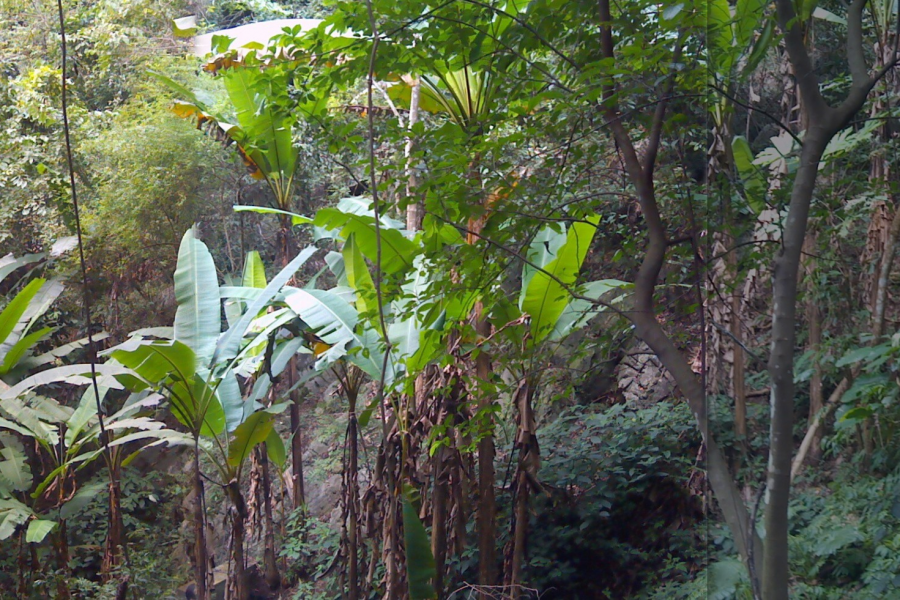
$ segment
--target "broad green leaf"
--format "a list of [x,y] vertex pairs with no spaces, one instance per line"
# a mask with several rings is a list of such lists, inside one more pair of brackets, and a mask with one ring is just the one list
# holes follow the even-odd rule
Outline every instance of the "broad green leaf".
[[[347,277],[343,254],[336,252],[329,252],[325,257],[326,265],[327,263],[329,269],[335,277],[338,285],[350,287],[350,285]],[[310,288],[314,286],[306,286]]]
[[563,286],[572,286],[575,282],[596,230],[596,225],[599,221],[599,216],[593,215],[581,222],[574,222],[566,234],[566,243],[559,249],[555,258],[544,266],[543,270],[535,272],[529,282],[520,309],[531,317],[531,332],[535,345],[550,333],[569,302],[570,294]]
[[[336,209],[345,213],[374,218],[375,214],[373,206],[373,199],[368,196],[352,196],[340,199],[336,205]],[[381,214],[380,221],[383,227],[390,229],[404,230],[406,225],[405,222],[399,221],[390,217],[386,214]]]
[[191,347],[177,340],[169,341],[146,341],[135,339],[123,344],[110,355],[113,359],[131,369],[152,386],[156,386],[168,379],[184,381],[191,381],[198,369],[197,358]]
[[251,212],[261,214],[274,214],[288,217],[291,219],[292,225],[311,224],[313,223],[313,219],[302,215],[278,209],[267,207],[240,205],[234,205],[232,209],[236,212]]
[[[64,383],[72,385],[86,385],[91,383],[91,366],[83,364],[52,368],[42,371],[23,380],[6,390],[0,393],[0,400],[15,398],[23,395],[27,392],[44,385],[56,383]],[[132,371],[120,365],[107,363],[94,365],[94,369],[98,376],[98,382],[113,389],[121,389],[122,385],[115,378],[119,376],[129,375]]]
[[273,427],[270,431],[265,442],[268,456],[272,461],[277,466],[281,469],[285,468],[286,460],[286,451],[285,446],[281,438]]
[[359,319],[357,312],[351,305],[330,291],[301,289],[287,296],[285,300],[288,305],[297,315],[308,326],[327,344],[334,345],[358,340],[354,332]]
[[18,336],[13,335],[17,327],[24,326],[23,318],[32,300],[47,281],[41,278],[36,278],[29,282],[7,305],[0,314],[0,358],[4,357],[14,343],[18,340]]
[[774,38],[775,32],[775,20],[771,17],[765,18],[765,24],[760,35],[755,42],[743,68],[741,76],[746,77],[754,73],[762,60],[766,55]]
[[228,370],[223,376],[216,389],[216,394],[224,412],[226,423],[226,431],[230,432],[235,430],[246,417],[248,408],[252,404],[244,401],[237,378],[233,370]]
[[47,520],[35,519],[30,521],[26,533],[26,542],[31,543],[41,543],[51,531],[56,527],[56,522]]
[[801,22],[806,22],[811,18],[815,11],[819,0],[794,0],[796,13]]
[[748,204],[753,211],[758,215],[766,208],[765,200],[767,187],[767,180],[765,175],[759,167],[753,163],[754,159],[749,143],[743,136],[735,136],[732,141],[732,150],[735,162],[743,187]]
[[343,261],[348,285],[356,292],[356,309],[362,315],[369,315],[374,326],[380,330],[380,320],[377,313],[378,307],[376,290],[366,262],[355,241],[355,235],[351,234],[344,245],[343,250]]
[[7,539],[15,533],[17,527],[25,522],[31,517],[32,513],[28,507],[14,498],[2,498],[0,501],[0,541]]
[[35,432],[17,423],[4,418],[0,417],[0,429],[4,429],[14,431],[19,434],[28,437],[35,437]]
[[395,320],[388,326],[389,337],[394,348],[393,352],[399,362],[415,354],[419,350],[420,330],[415,318],[408,318],[400,321]]
[[49,473],[38,485],[34,491],[30,494],[31,498],[36,499],[42,495],[48,486],[54,482],[61,474],[67,471],[72,466],[67,462],[58,466]]
[[233,467],[239,467],[257,444],[265,442],[273,428],[272,414],[260,411],[249,416],[234,432],[228,450],[228,464]]
[[866,346],[855,348],[849,351],[836,362],[835,366],[839,368],[858,363],[872,360],[880,357],[890,352],[891,348],[889,344],[880,344],[875,346]]
[[193,36],[198,32],[197,19],[193,15],[172,20],[173,34],[174,32],[175,37],[184,38],[188,38]]
[[65,288],[60,279],[50,279],[37,293],[29,303],[25,312],[22,316],[20,326],[16,328],[14,332],[17,337],[26,334],[34,324],[37,318],[43,315],[50,307],[55,300],[61,295]]
[[329,229],[340,230],[340,236],[346,240],[351,235],[355,235],[355,242],[363,255],[375,265],[378,261],[378,241],[380,236],[381,257],[381,270],[387,274],[393,274],[410,268],[419,249],[415,243],[403,235],[399,230],[382,227],[378,236],[376,234],[374,217],[356,215],[343,212],[335,208],[326,208],[318,211],[314,221],[315,225]]
[[737,0],[735,11],[734,34],[735,43],[738,48],[742,50],[747,47],[755,30],[764,19],[767,0]]
[[42,260],[46,255],[45,253],[27,254],[17,258],[10,253],[0,258],[0,282],[2,282],[9,274],[22,267]]
[[291,194],[290,189],[296,165],[298,153],[293,144],[290,115],[278,111],[276,103],[268,101],[266,95],[271,93],[272,82],[257,68],[242,66],[226,70],[221,76],[226,90],[236,112],[238,123],[245,136],[236,140],[264,174],[273,189],[280,209],[285,209]]
[[6,374],[12,369],[17,366],[26,353],[30,349],[49,335],[53,330],[47,326],[36,331],[32,332],[17,340],[10,348],[6,349],[5,355],[2,355],[2,364],[0,364],[0,375]]
[[535,273],[544,268],[556,258],[560,249],[568,241],[565,229],[560,226],[546,226],[538,233],[530,244],[526,257],[530,264],[526,263],[523,267],[521,290],[519,301],[520,307],[524,299],[529,284]]
[[[592,318],[604,310],[602,305],[579,298],[574,298],[566,307],[555,324],[553,330],[548,337],[553,340],[561,339],[573,331],[582,327]],[[586,283],[583,288],[582,295],[593,300],[598,300],[608,293],[614,290],[623,290],[633,285],[619,280],[600,280]]]
[[198,365],[204,366],[209,365],[216,347],[216,341],[221,331],[221,312],[217,274],[213,260],[206,245],[196,238],[193,227],[184,234],[179,251],[176,270],[174,277],[177,307],[174,328],[175,339],[193,350]]
[[402,517],[404,533],[404,543],[406,555],[407,573],[410,600],[426,600],[436,598],[436,594],[432,584],[435,574],[435,564],[431,549],[430,539],[409,498],[409,493],[404,493],[402,500]]
[[723,600],[734,598],[734,595],[739,585],[746,580],[746,569],[743,565],[740,560],[732,559],[715,562],[707,568],[707,587],[710,600]]
[[873,410],[867,407],[854,407],[845,412],[840,419],[841,421],[864,420],[872,417],[874,413]]
[[[22,366],[26,366],[29,370],[34,370],[38,367],[54,362],[69,355],[71,353],[82,348],[86,347],[88,342],[87,338],[83,338],[73,342],[57,347],[43,354],[32,357],[27,357],[21,361]],[[94,343],[109,338],[109,334],[105,332],[101,332],[93,336]]]
[[59,508],[59,519],[68,519],[78,514],[84,508],[90,504],[103,490],[107,488],[108,484],[103,481],[97,481],[81,486],[71,498]]
[[714,60],[716,66],[715,71],[720,74],[727,74],[731,69],[735,59],[736,49],[734,45],[734,35],[732,27],[733,20],[728,0],[709,0],[701,5],[707,7],[707,36],[710,46],[709,57]]
[[4,459],[0,463],[0,481],[8,490],[22,492],[26,491],[31,487],[33,480],[32,474],[26,460],[25,449],[21,441],[7,433],[0,433],[0,458]]
[[223,432],[226,425],[226,418],[224,410],[217,396],[200,375],[194,375],[193,379],[188,382],[180,380],[173,383],[170,387],[170,405],[173,415],[192,432],[207,437],[213,437]]
[[252,251],[247,254],[242,280],[243,287],[264,289],[267,284],[264,265],[258,251]]
[[241,319],[227,330],[218,341],[214,358],[217,362],[228,361],[237,356],[241,340],[252,322],[263,308],[283,287],[296,272],[318,249],[313,246],[309,246],[302,251],[269,282],[256,299],[250,302]]

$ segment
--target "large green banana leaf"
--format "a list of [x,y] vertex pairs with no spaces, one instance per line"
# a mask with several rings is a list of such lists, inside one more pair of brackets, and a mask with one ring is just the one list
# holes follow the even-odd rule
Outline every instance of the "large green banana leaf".
[[538,240],[538,245],[547,248],[547,256],[542,256],[539,262],[544,262],[540,271],[535,268],[525,284],[525,290],[520,302],[520,309],[531,317],[531,332],[533,343],[537,344],[551,333],[560,317],[571,300],[571,296],[567,288],[574,285],[597,228],[599,216],[593,215],[572,224],[566,234],[566,242],[558,249],[550,260],[550,244]]
[[221,312],[218,281],[214,262],[206,245],[195,236],[194,229],[190,229],[184,234],[179,251],[176,270],[174,276],[177,307],[174,326],[175,339],[189,347],[193,351],[198,367],[206,367],[212,359],[221,330]]

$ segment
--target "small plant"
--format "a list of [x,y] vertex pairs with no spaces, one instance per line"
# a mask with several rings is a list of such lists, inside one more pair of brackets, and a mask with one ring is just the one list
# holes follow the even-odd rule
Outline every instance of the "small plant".
[[[311,587],[312,583],[322,578],[332,568],[339,546],[339,535],[319,520],[306,514],[303,509],[293,510],[285,522],[285,538],[278,556],[288,561],[287,577],[289,581],[306,581],[304,585]],[[304,595],[299,597],[313,597]]]

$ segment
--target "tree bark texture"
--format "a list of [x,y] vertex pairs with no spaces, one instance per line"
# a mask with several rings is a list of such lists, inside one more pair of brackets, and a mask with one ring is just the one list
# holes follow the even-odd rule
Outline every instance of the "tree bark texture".
[[199,447],[195,442],[193,462],[193,506],[195,533],[194,548],[194,563],[197,600],[209,600],[208,575],[208,556],[206,542],[206,521],[203,498],[204,490],[199,461]]

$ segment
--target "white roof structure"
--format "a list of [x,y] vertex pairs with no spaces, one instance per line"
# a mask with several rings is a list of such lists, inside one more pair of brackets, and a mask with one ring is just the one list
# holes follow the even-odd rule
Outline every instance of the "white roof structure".
[[285,27],[292,28],[300,25],[304,32],[318,27],[322,19],[279,19],[255,23],[194,36],[192,52],[195,56],[204,57],[212,51],[212,39],[214,35],[227,36],[234,39],[230,48],[238,49],[251,42],[256,42],[266,46],[272,37],[281,33]]

